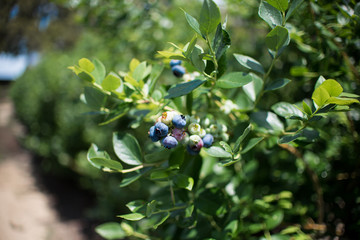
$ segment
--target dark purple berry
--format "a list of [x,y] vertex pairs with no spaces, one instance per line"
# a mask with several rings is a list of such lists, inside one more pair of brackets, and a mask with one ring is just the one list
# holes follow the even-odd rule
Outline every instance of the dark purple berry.
[[200,152],[200,150],[193,149],[190,145],[187,145],[186,150],[187,148],[188,153],[191,155],[198,155]]

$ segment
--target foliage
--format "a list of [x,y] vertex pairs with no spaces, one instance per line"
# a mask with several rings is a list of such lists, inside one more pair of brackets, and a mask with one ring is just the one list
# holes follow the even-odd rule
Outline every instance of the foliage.
[[2,51],[16,53],[25,53],[28,51],[40,51],[46,49],[65,49],[71,47],[76,41],[80,32],[80,26],[74,23],[74,16],[70,10],[63,5],[61,1],[50,1],[36,0],[26,1],[4,0],[0,11],[0,25],[2,26],[0,30],[0,50]]
[[[184,11],[184,16],[194,35],[191,40],[182,46],[171,43],[175,50],[158,51],[168,64],[170,58],[182,60],[188,72],[183,77],[184,81],[171,86],[165,85],[160,76],[168,69],[162,63],[131,60],[127,72],[108,72],[99,60],[80,59],[77,65],[69,67],[87,86],[83,98],[89,106],[103,116],[101,124],[108,124],[124,117],[134,119],[129,125],[123,125],[123,134],[115,133],[113,139],[114,156],[92,144],[88,154],[88,162],[101,170],[120,174],[123,179],[120,186],[125,187],[147,178],[154,182],[148,199],[133,200],[126,205],[131,212],[117,216],[125,220],[120,223],[111,222],[98,226],[95,230],[106,239],[120,239],[125,237],[147,239],[284,239],[309,239],[328,234],[341,235],[345,233],[332,231],[333,220],[325,220],[324,193],[336,199],[336,193],[322,186],[318,175],[331,182],[340,175],[330,167],[333,161],[340,160],[353,164],[358,137],[353,138],[343,131],[345,125],[357,136],[354,123],[358,118],[358,110],[351,110],[359,103],[357,94],[344,92],[351,80],[359,81],[357,68],[349,61],[345,62],[346,68],[337,73],[328,67],[326,78],[321,75],[324,69],[315,70],[320,63],[334,61],[325,53],[320,53],[306,41],[312,36],[306,25],[291,24],[292,15],[302,8],[302,14],[297,18],[304,18],[308,13],[303,8],[309,8],[312,15],[315,11],[327,13],[319,19],[333,16],[329,4],[319,5],[313,2],[305,3],[301,0],[287,1],[262,1],[258,7],[258,15],[271,29],[264,37],[262,45],[270,55],[270,61],[267,67],[254,57],[240,53],[228,54],[229,47],[234,44],[218,7],[212,0],[204,0],[197,18]],[[214,146],[194,154],[181,145],[171,150],[162,149],[160,144],[154,144],[144,136],[151,123],[165,120],[157,118],[164,111],[173,111],[186,114],[190,122],[200,122],[205,126],[208,121],[217,121],[215,127],[221,129]],[[337,6],[343,10],[336,20],[352,30],[359,25],[358,6],[353,3],[346,6]],[[298,54],[308,59],[314,69],[311,73],[306,66],[292,66],[290,74],[276,66],[279,62],[284,65],[295,62],[290,57]],[[299,95],[292,97],[280,95],[272,99],[276,92],[281,93],[294,86]],[[349,229],[348,237],[357,234],[356,223],[346,222]],[[349,33],[344,43],[348,46],[359,39]],[[318,38],[328,44],[340,40],[325,34],[325,38]],[[320,23],[312,18],[305,18],[311,26],[322,27]],[[334,148],[348,153],[348,159],[341,158]],[[290,75],[304,78],[297,83],[288,79]],[[227,71],[227,65],[232,66],[235,61],[239,70]],[[313,86],[304,93],[300,86],[305,84]],[[349,60],[350,56],[337,48],[333,48],[342,52],[342,56]],[[330,141],[330,136],[347,141]],[[308,186],[309,182],[313,183],[315,192]],[[331,206],[333,200],[326,200],[327,206]],[[348,199],[349,204],[354,204],[354,200]],[[328,217],[335,213],[330,209]],[[309,180],[302,174],[305,170]],[[316,222],[308,220],[317,217]],[[325,149],[319,151],[320,145]],[[304,28],[303,32],[296,28]]]

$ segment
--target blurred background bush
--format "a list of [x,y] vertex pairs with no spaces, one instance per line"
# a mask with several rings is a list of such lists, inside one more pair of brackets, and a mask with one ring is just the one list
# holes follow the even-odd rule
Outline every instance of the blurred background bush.
[[[78,99],[83,87],[80,80],[76,79],[67,67],[74,64],[83,57],[100,59],[110,71],[126,71],[131,59],[158,61],[156,51],[171,48],[170,41],[179,44],[189,41],[193,35],[180,8],[184,9],[193,16],[197,16],[202,1],[116,0],[59,0],[53,1],[37,0],[25,1],[3,0],[0,15],[0,50],[7,53],[22,54],[38,53],[41,60],[34,66],[30,66],[22,76],[12,83],[11,95],[15,104],[17,116],[27,129],[23,140],[24,146],[41,159],[41,169],[61,178],[74,178],[81,188],[94,192],[96,206],[87,214],[95,220],[109,220],[123,211],[122,206],[129,201],[137,198],[145,198],[147,194],[147,184],[134,184],[127,188],[119,189],[119,176],[103,174],[89,165],[86,159],[86,152],[92,142],[110,152],[112,131],[122,131],[128,127],[132,119],[124,119],[106,126],[98,126],[99,118],[88,113],[89,109]],[[330,2],[323,0],[304,2],[289,24],[292,40],[289,47],[275,66],[274,76],[289,77],[292,81],[285,89],[267,94],[260,107],[267,109],[280,99],[293,103],[310,97],[317,79],[320,75],[338,80],[347,92],[359,93],[359,60],[360,56],[359,19],[356,15],[355,0]],[[359,128],[360,114],[357,106],[352,112],[335,114],[321,122],[323,126],[322,138],[318,143],[306,146],[303,156],[310,168],[319,178],[324,202],[321,207],[325,209],[324,221],[329,225],[327,234],[343,236],[347,239],[360,234],[360,223],[358,217],[360,213],[360,199]],[[316,199],[318,186],[314,188],[311,176],[306,174],[307,167],[283,149],[266,146],[260,151],[255,151],[248,156],[249,175],[246,184],[249,194],[254,197],[278,192],[285,189],[294,193],[295,211],[305,211],[307,217],[317,218],[319,203]],[[222,10],[227,13],[227,28],[232,40],[232,46],[228,52],[229,69],[240,69],[231,53],[239,53],[251,56],[268,66],[271,60],[264,46],[264,38],[269,28],[257,15],[259,1],[253,0],[243,1],[227,0],[218,2]],[[239,92],[232,92],[233,100],[240,105],[243,100]],[[161,81],[172,78],[171,71],[166,68]],[[346,225],[346,231],[338,234],[336,228],[340,223]]]

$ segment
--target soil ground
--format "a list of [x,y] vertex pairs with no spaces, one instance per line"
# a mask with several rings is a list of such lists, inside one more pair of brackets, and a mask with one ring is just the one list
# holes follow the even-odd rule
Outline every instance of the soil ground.
[[[83,200],[87,197],[80,194],[76,189],[72,189],[71,184],[67,183],[60,184],[53,179],[47,179],[39,175],[39,171],[36,167],[36,162],[33,155],[22,148],[18,141],[18,137],[23,134],[22,126],[15,120],[13,105],[8,95],[10,85],[2,83],[0,85],[0,240],[72,240],[99,239],[93,232],[89,234],[89,226],[85,224],[82,214],[84,207]],[[67,199],[59,197],[64,195],[63,190],[67,196],[73,196]],[[49,187],[53,187],[50,191]]]

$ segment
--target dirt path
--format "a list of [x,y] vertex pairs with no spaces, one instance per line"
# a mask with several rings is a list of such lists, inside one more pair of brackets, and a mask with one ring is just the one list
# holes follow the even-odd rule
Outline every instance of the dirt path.
[[82,225],[80,220],[75,220],[65,221],[61,220],[54,208],[54,202],[50,195],[43,191],[37,186],[36,179],[31,175],[33,171],[31,163],[31,155],[18,144],[16,137],[22,130],[20,125],[14,119],[13,105],[7,96],[8,85],[0,85],[0,240],[81,240],[85,239],[82,233]]

